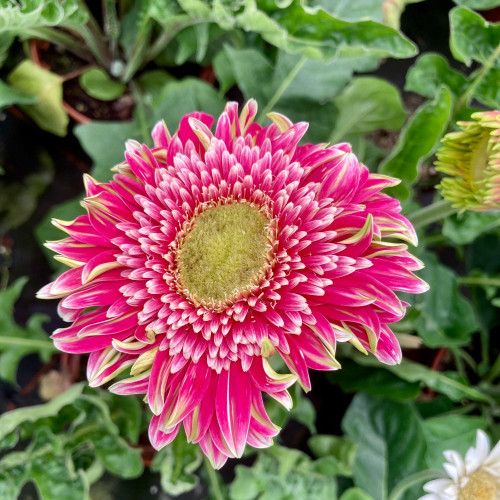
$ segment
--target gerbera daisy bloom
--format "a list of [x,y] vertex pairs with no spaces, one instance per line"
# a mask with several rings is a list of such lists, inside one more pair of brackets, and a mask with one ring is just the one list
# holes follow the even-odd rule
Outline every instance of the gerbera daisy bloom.
[[423,496],[419,500],[498,500],[500,496],[500,442],[490,451],[490,445],[488,437],[482,430],[477,430],[476,446],[469,449],[465,456],[465,460],[454,450],[445,451],[444,455],[447,461],[443,465],[449,477],[445,479],[436,479],[424,485],[424,491],[431,493]]
[[453,207],[475,211],[484,211],[500,208],[500,111],[474,112],[471,117],[474,121],[464,121],[458,122],[459,127],[463,130],[446,134],[442,140],[442,146],[437,150],[436,169],[452,177],[445,177],[438,187],[442,192],[443,197],[452,203]]
[[[379,191],[399,181],[371,173],[357,161],[348,144],[297,146],[307,129],[307,123],[294,124],[280,114],[269,114],[272,124],[266,128],[252,122],[258,110],[255,101],[249,101],[238,118],[238,104],[228,103],[212,134],[213,117],[195,112],[182,118],[178,131],[172,137],[162,121],[153,129],[154,149],[129,140],[124,163],[116,166],[113,180],[104,184],[85,176],[86,197],[82,203],[88,213],[71,222],[54,221],[69,237],[47,244],[70,269],[38,293],[41,298],[62,298],[58,313],[73,325],[56,331],[52,337],[58,349],[72,353],[89,353],[88,378],[92,387],[104,384],[128,368],[131,375],[109,387],[117,394],[143,394],[154,414],[148,434],[154,447],[159,448],[171,442],[183,424],[188,440],[199,444],[216,468],[222,466],[228,458],[241,456],[247,443],[255,447],[268,447],[280,429],[268,418],[263,401],[264,392],[290,409],[292,402],[287,389],[297,380],[306,391],[311,388],[308,369],[334,370],[340,367],[335,357],[336,340],[349,341],[363,351],[370,350],[383,363],[398,363],[402,357],[399,344],[388,324],[402,319],[406,308],[393,291],[424,292],[428,286],[410,272],[423,267],[408,251],[404,242],[416,244],[416,233],[400,212],[400,203]],[[291,373],[277,374],[268,358],[279,355]]]

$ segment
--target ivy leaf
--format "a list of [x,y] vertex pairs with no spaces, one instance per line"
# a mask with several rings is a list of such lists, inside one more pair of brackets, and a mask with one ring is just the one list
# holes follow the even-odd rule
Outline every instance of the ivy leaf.
[[[408,403],[400,403],[384,399],[373,398],[364,394],[358,394],[354,398],[343,419],[342,426],[348,438],[356,444],[357,448],[353,471],[353,476],[355,485],[370,493],[375,500],[387,500],[389,494],[398,482],[412,474],[425,468],[425,456],[426,448],[423,433],[418,415],[412,405]],[[416,498],[415,489],[412,496],[404,498]]]
[[151,465],[151,470],[160,472],[161,476],[161,484],[163,491],[170,495],[176,496],[193,490],[199,484],[199,478],[193,473],[199,468],[203,461],[201,451],[199,447],[188,443],[184,435],[179,435],[172,443],[161,450],[157,453]]
[[426,158],[431,155],[439,143],[441,137],[447,126],[452,108],[452,93],[443,85],[433,101],[428,102],[420,107],[403,130],[398,142],[392,152],[380,166],[380,172],[387,175],[396,177],[402,180],[401,184],[391,189],[393,195],[401,199],[409,199],[411,186],[418,176],[419,167]]
[[56,135],[61,136],[66,136],[69,118],[63,106],[63,97],[62,78],[55,74],[38,66],[30,60],[25,60],[18,65],[7,77],[8,81],[13,88],[36,99],[36,103],[30,104],[20,104],[20,106],[36,123],[39,127]]
[[461,73],[450,68],[446,59],[442,55],[431,53],[426,53],[418,58],[415,64],[409,70],[407,74],[406,81],[405,90],[417,93],[423,96],[430,98],[434,97],[440,89],[441,85],[445,85],[457,96],[461,95],[468,87],[468,83],[466,77]]
[[56,350],[51,342],[41,325],[49,319],[46,315],[36,314],[31,317],[24,328],[18,325],[13,318],[14,305],[27,281],[27,278],[21,278],[5,289],[0,291],[0,378],[15,383],[18,364],[22,358],[28,354],[37,353],[44,362],[48,362],[52,353]]

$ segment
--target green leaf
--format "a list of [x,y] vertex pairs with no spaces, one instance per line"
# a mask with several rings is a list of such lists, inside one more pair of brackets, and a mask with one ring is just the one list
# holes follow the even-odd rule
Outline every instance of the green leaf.
[[317,435],[311,437],[308,441],[308,445],[314,455],[319,458],[328,457],[334,460],[338,467],[338,474],[348,476],[352,476],[352,469],[356,452],[356,447],[352,442],[345,438],[329,435]]
[[389,2],[384,2],[383,6],[384,12],[385,23],[390,26],[396,29],[400,29],[400,19],[405,9],[406,5],[413,3],[418,3],[424,0],[392,0]]
[[32,215],[38,207],[38,199],[52,181],[54,176],[54,170],[52,158],[42,152],[35,157],[39,164],[32,169],[30,173],[17,182],[8,181],[0,178],[0,234],[5,234],[8,230],[18,227],[27,221]]
[[10,0],[0,0],[0,34],[6,33],[23,34],[28,30],[46,26],[80,26],[86,23],[87,19],[87,15],[85,10],[80,8],[77,0],[65,0],[63,3],[58,0],[25,0],[21,3],[13,2]]
[[497,214],[485,212],[476,212],[466,211],[465,213],[453,215],[445,219],[442,231],[445,236],[458,245],[462,245],[470,243],[483,233],[488,232],[500,226],[500,221]]
[[418,58],[414,65],[410,68],[407,74],[406,81],[405,90],[417,93],[423,96],[430,98],[434,97],[440,89],[441,85],[445,85],[457,96],[461,95],[467,88],[468,84],[466,77],[461,73],[450,68],[446,59],[442,55],[431,53],[426,53]]
[[357,77],[334,101],[339,111],[337,123],[331,138],[331,142],[338,142],[345,139],[346,135],[364,135],[374,130],[381,128],[393,130],[399,130],[405,122],[407,115],[404,109],[399,92],[396,87],[382,79],[371,77]]
[[236,479],[231,483],[229,494],[230,500],[252,500],[257,498],[261,500],[291,500],[295,498],[309,498],[317,500],[335,500],[337,488],[336,481],[332,474],[335,474],[335,463],[325,458],[313,461],[301,451],[279,446],[274,446],[259,453],[257,460],[251,468],[240,465],[236,466]]
[[36,104],[24,104],[19,106],[37,123],[39,127],[56,135],[62,136],[66,136],[69,118],[63,106],[63,97],[62,78],[55,74],[38,66],[30,60],[24,60],[7,77],[8,81],[13,88],[37,99]]
[[75,127],[74,133],[79,140],[82,147],[85,151],[93,160],[93,165],[92,174],[99,182],[106,182],[110,180],[112,176],[111,168],[117,164],[124,161],[125,145],[126,140],[131,139],[142,139],[138,126],[135,122],[103,122],[93,121],[93,122]]
[[176,496],[193,490],[199,484],[199,478],[193,473],[199,468],[203,461],[201,451],[199,447],[186,442],[186,436],[181,433],[172,443],[161,450],[157,453],[151,465],[151,470],[160,472],[161,476],[161,484],[163,491],[170,495]]
[[0,291],[0,378],[15,384],[18,365],[21,359],[28,354],[37,353],[44,362],[48,362],[52,353],[57,351],[41,326],[49,319],[46,315],[36,314],[31,317],[24,328],[18,325],[13,318],[14,305],[19,297],[28,278],[21,278],[5,289]]
[[[452,377],[456,375],[454,371],[449,373],[436,371],[418,363],[405,359],[398,365],[386,365],[384,368],[404,380],[411,382],[420,382],[432,389],[447,396],[455,402],[459,402],[465,399],[483,402],[493,402],[489,396],[470,386]],[[357,363],[363,366],[380,366],[380,362],[373,357],[368,357],[354,352],[351,356]]]
[[237,16],[238,23],[244,30],[258,32],[268,42],[288,52],[299,53],[311,59],[324,60],[330,60],[341,54],[348,57],[367,55],[379,57],[409,57],[415,54],[416,50],[414,44],[392,28],[370,20],[361,21],[352,23],[335,18],[320,8],[311,8],[306,6],[299,0],[294,0],[287,6],[282,8],[276,3],[260,1],[256,3],[267,12],[258,11],[252,1],[247,3],[244,11]]
[[474,97],[479,101],[485,105],[496,109],[500,108],[500,86],[497,84],[500,80],[500,68],[491,68],[484,76],[474,92]]
[[307,3],[312,8],[320,8],[324,10],[334,17],[347,21],[354,22],[368,19],[382,23],[384,20],[384,14],[383,7],[385,0],[312,0]]
[[[54,252],[43,245],[48,241],[54,241],[62,239],[66,235],[61,230],[55,227],[52,223],[52,219],[58,219],[68,221],[75,219],[78,216],[83,214],[84,210],[80,204],[81,196],[77,198],[57,205],[50,210],[36,227],[34,233],[42,251],[45,255],[52,269],[58,272],[68,269],[66,265],[54,259]],[[83,189],[83,180],[82,187]]]
[[122,83],[111,79],[107,72],[100,68],[91,68],[80,75],[79,82],[81,86],[90,97],[104,101],[111,101],[117,99],[125,92],[126,86]]
[[372,497],[365,492],[359,488],[350,488],[344,492],[340,498],[340,500],[373,500],[373,497]]
[[63,407],[72,403],[81,395],[85,384],[83,382],[72,386],[66,391],[49,402],[42,405],[32,406],[31,407],[15,409],[0,416],[0,440],[17,429],[23,424],[27,422],[33,422],[48,417],[56,416]]
[[472,333],[478,329],[473,309],[468,300],[459,293],[456,274],[450,269],[440,264],[434,254],[428,253],[423,258],[426,266],[418,275],[430,284],[430,290],[424,294],[409,298],[412,304],[420,314],[413,323],[419,335],[428,347],[448,347],[464,345],[470,341]]
[[0,110],[6,107],[16,104],[35,104],[38,99],[34,96],[21,92],[4,83],[4,82],[0,80]]
[[434,100],[427,103],[420,107],[403,130],[398,142],[392,152],[380,166],[380,173],[396,177],[402,180],[401,184],[391,189],[392,194],[402,199],[409,199],[411,186],[418,176],[419,167],[426,158],[431,155],[438,145],[441,137],[447,126],[452,107],[452,95],[446,87],[441,87]]
[[450,13],[451,34],[450,41],[450,47],[454,57],[469,66],[473,60],[492,67],[500,68],[500,24],[490,24],[480,15],[464,7],[455,7]]
[[[410,383],[393,374],[384,368],[362,366],[349,360],[342,361],[342,369],[334,373],[328,374],[329,381],[333,384],[339,385],[344,392],[364,392],[372,396],[386,397],[390,399],[399,400],[410,400],[415,398],[420,392],[420,384],[417,382]],[[366,380],[370,380],[370,385],[366,384]]]
[[354,481],[355,485],[370,493],[375,500],[386,500],[390,492],[398,482],[425,467],[424,457],[426,449],[420,420],[415,410],[411,404],[406,404],[370,397],[364,394],[358,394],[354,398],[343,419],[342,426],[348,438],[357,445],[357,449],[353,472]]
[[487,422],[483,417],[456,415],[449,415],[445,416],[440,416],[428,419],[423,422],[423,429],[427,447],[426,460],[428,468],[432,468],[441,469],[444,460],[443,455],[443,451],[448,450],[454,450],[464,456],[469,447],[475,445],[477,429],[485,430],[487,426]]
[[473,9],[480,10],[491,9],[495,7],[500,6],[500,0],[453,0],[456,4]]
[[[376,57],[338,58],[327,63],[308,59],[304,64],[296,76],[280,97],[284,99],[290,99],[306,98],[323,104],[332,99],[341,92],[344,87],[351,79],[354,72],[358,73],[375,70],[380,63]],[[274,69],[272,86],[275,91],[301,58],[299,56],[279,51]]]
[[219,97],[215,89],[201,80],[190,78],[186,78],[182,80],[168,83],[161,94],[158,99],[158,103],[153,111],[153,123],[159,120],[164,119],[171,132],[174,133],[178,128],[181,118],[185,115],[194,111],[202,111],[217,117],[223,111],[225,104],[225,100]]

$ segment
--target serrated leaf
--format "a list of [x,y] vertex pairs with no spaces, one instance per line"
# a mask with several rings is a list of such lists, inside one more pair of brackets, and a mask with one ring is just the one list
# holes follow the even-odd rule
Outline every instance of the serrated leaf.
[[15,383],[18,365],[21,359],[28,354],[35,353],[39,354],[42,360],[46,363],[50,358],[51,354],[56,351],[51,340],[42,328],[42,324],[48,320],[47,316],[39,314],[32,315],[24,328],[18,325],[13,318],[13,312],[15,303],[19,297],[28,278],[21,278],[5,289],[0,291],[0,378]]
[[28,94],[21,92],[6,84],[0,80],[0,110],[6,107],[16,104],[33,104],[37,102],[37,98]]
[[7,80],[13,88],[37,99],[37,102],[33,104],[20,104],[20,106],[36,123],[39,127],[61,137],[66,135],[69,118],[63,106],[63,97],[62,78],[55,74],[38,66],[30,60],[24,60],[8,75]]
[[11,33],[24,33],[29,29],[47,26],[78,26],[86,23],[87,19],[86,11],[80,8],[77,0],[65,0],[63,3],[58,0],[25,0],[21,3],[15,3],[10,0],[0,0],[0,34],[8,32]]
[[199,484],[199,478],[193,473],[199,468],[202,463],[202,455],[199,447],[187,442],[185,436],[181,433],[172,443],[161,450],[157,453],[151,465],[151,470],[160,472],[161,478],[161,484],[163,491],[170,495],[176,496],[193,490]]
[[79,82],[81,86],[90,97],[104,101],[111,101],[120,97],[124,92],[126,88],[124,84],[120,82],[111,79],[107,72],[100,68],[91,68],[80,75]]
[[406,81],[405,90],[417,93],[423,96],[430,98],[434,97],[439,90],[442,84],[446,85],[456,96],[461,95],[466,89],[468,85],[467,79],[462,73],[450,68],[446,59],[442,55],[431,53],[426,53],[418,58],[414,65],[410,68],[407,74]]
[[83,391],[84,383],[80,383],[72,386],[62,394],[49,402],[42,405],[33,406],[26,408],[22,408],[13,410],[0,416],[0,440],[22,425],[27,422],[34,422],[41,419],[54,416],[58,414],[61,408],[74,402]]
[[439,416],[427,419],[423,423],[424,436],[427,444],[426,460],[428,468],[432,468],[441,469],[444,460],[443,451],[448,450],[455,450],[464,457],[469,447],[475,445],[477,429],[485,430],[487,427],[487,422],[483,417],[459,415],[447,415],[445,416]]
[[469,66],[473,60],[484,64],[488,64],[493,67],[500,68],[500,50],[499,46],[500,34],[500,24],[490,24],[480,15],[464,7],[456,7],[450,11],[450,23],[451,27],[450,48],[455,58],[463,62]]
[[348,438],[357,445],[357,449],[353,472],[353,476],[355,485],[370,493],[375,500],[387,500],[389,494],[398,482],[425,467],[424,459],[426,450],[423,433],[418,415],[411,404],[406,404],[370,397],[364,394],[357,394],[346,412],[342,422],[342,426]]
[[[288,52],[299,53],[309,58],[326,61],[335,58],[341,53],[346,56],[372,55],[378,57],[409,57],[415,54],[415,46],[396,30],[382,24],[369,20],[351,23],[334,17],[320,8],[312,8],[305,6],[303,2],[296,0],[283,8],[269,2],[256,2],[262,10],[257,10],[252,2],[247,3],[244,11],[237,16],[238,23],[244,30],[258,32],[268,42]],[[302,29],[307,25],[307,30]]]
[[404,123],[407,116],[399,92],[396,87],[384,80],[373,77],[359,77],[354,79],[351,84],[333,101],[339,110],[336,126],[331,138],[332,143],[344,140],[349,135],[363,135],[380,128],[399,130]]
[[420,107],[403,130],[398,142],[392,152],[379,167],[381,173],[401,179],[403,183],[391,189],[392,194],[402,199],[407,199],[410,195],[411,186],[418,176],[420,166],[425,159],[433,153],[443,133],[446,129],[452,108],[452,95],[446,87],[441,87],[434,100],[427,103]]
[[294,498],[313,498],[317,500],[335,500],[337,488],[333,474],[335,467],[333,463],[329,463],[328,458],[321,459],[314,461],[302,452],[298,450],[277,446],[273,447],[259,453],[258,457],[252,468],[245,467],[241,465],[236,466],[236,479],[231,483],[229,494],[230,500],[252,500],[257,498],[261,500],[290,500]]

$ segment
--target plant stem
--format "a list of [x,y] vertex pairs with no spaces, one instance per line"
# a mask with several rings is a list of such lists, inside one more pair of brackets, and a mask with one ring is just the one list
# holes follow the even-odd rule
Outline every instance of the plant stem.
[[409,488],[422,482],[438,478],[443,476],[443,472],[438,470],[424,470],[416,473],[404,479],[398,483],[392,491],[387,500],[399,500],[405,491],[407,491]]
[[491,56],[487,60],[471,84],[465,92],[461,95],[457,101],[455,108],[456,111],[460,110],[463,106],[468,104],[469,100],[473,97],[474,93],[482,82],[487,73],[491,70],[496,61],[500,56],[500,45],[498,45]]
[[260,123],[264,120],[267,114],[272,110],[283,94],[295,78],[302,68],[307,60],[306,56],[302,56],[297,62],[288,74],[282,81],[280,85],[257,118],[257,122]]
[[62,46],[67,50],[83,60],[89,61],[93,60],[91,54],[82,47],[82,43],[77,40],[72,36],[57,30],[48,28],[41,27],[39,28],[35,28],[27,29],[24,33],[27,38],[34,38],[48,41],[56,45]]
[[130,81],[137,71],[145,61],[145,54],[151,38],[152,24],[148,22],[148,27],[144,32],[140,34],[134,46],[130,57],[127,62],[122,75],[121,80],[124,84]]
[[136,106],[135,117],[139,126],[142,137],[143,143],[148,143],[150,137],[149,133],[149,129],[146,118],[146,113],[141,93],[140,93],[139,89],[134,81],[130,81],[129,83]]
[[442,199],[418,210],[408,216],[409,219],[415,228],[419,228],[443,219],[459,211],[459,209],[452,207],[451,203],[446,200]]
[[459,277],[457,281],[461,284],[473,286],[489,286],[500,287],[500,278],[493,278],[481,276],[479,277],[471,277],[465,276],[467,277]]
[[49,340],[34,339],[20,338],[0,337],[0,346],[11,346],[32,347],[38,349],[46,349],[55,352],[57,351],[53,344],[53,342]]
[[207,473],[209,480],[209,484],[213,494],[216,500],[224,500],[217,476],[217,472],[213,468],[208,458],[204,454],[204,461],[205,469]]

